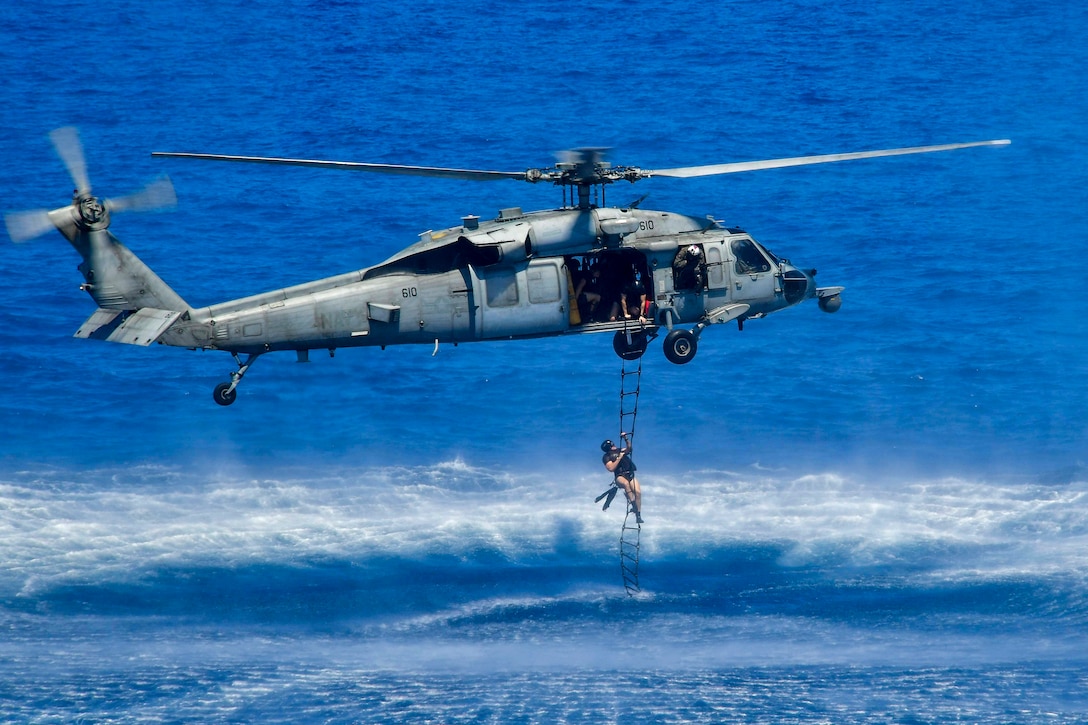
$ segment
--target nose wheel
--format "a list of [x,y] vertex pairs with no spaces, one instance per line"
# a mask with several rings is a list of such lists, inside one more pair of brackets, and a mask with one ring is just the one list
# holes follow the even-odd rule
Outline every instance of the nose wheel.
[[237,387],[250,367],[260,354],[249,354],[244,362],[240,358],[237,353],[232,353],[235,360],[238,365],[238,370],[230,374],[232,380],[228,383],[221,383],[214,388],[213,393],[213,398],[217,404],[224,406],[228,406],[234,403],[237,397]]

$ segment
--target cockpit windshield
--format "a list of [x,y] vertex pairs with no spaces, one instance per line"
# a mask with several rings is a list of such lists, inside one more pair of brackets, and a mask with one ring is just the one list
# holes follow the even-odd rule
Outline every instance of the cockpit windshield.
[[759,242],[754,242],[759,249],[768,257],[775,266],[779,266],[782,262],[773,252]]
[[770,271],[771,263],[768,258],[774,259],[777,265],[777,259],[749,238],[741,238],[731,241],[731,249],[735,258],[735,270],[737,274],[752,274]]

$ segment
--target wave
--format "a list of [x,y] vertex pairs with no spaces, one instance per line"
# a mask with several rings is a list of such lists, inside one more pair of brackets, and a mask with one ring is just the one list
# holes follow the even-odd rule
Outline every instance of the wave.
[[9,610],[290,620],[381,622],[392,616],[407,629],[479,627],[489,622],[532,619],[598,622],[611,606],[639,606],[644,613],[796,615],[834,621],[884,617],[925,618],[937,613],[978,619],[1009,614],[1082,622],[1087,612],[1088,481],[878,481],[822,472],[790,478],[774,471],[691,471],[644,481],[646,523],[641,533],[642,598],[623,604],[618,551],[622,503],[603,513],[592,499],[608,482],[595,472],[572,477],[483,468],[455,459],[430,465],[331,470],[279,470],[274,477],[228,466],[211,472],[152,466],[75,472],[47,468],[15,472],[0,483],[0,597]]

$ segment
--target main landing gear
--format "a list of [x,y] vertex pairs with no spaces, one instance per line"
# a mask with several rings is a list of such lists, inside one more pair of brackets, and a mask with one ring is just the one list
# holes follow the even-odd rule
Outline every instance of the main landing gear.
[[243,363],[237,353],[231,353],[235,361],[238,365],[238,370],[230,374],[232,380],[228,383],[222,383],[216,386],[213,392],[213,397],[216,403],[222,406],[228,406],[235,402],[237,395],[236,388],[248,370],[259,355],[259,353],[249,354]]
[[666,336],[664,342],[664,354],[669,361],[679,365],[688,363],[693,359],[697,351],[697,337],[695,333],[686,329],[677,328],[670,331]]
[[739,326],[743,325],[744,316],[751,307],[745,303],[734,303],[708,310],[692,329],[672,328],[673,314],[671,310],[665,312],[665,324],[670,330],[665,337],[663,346],[665,357],[671,362],[678,365],[686,364],[693,359],[697,351],[699,338],[704,329],[713,324],[721,324],[736,320]]
[[[664,341],[664,354],[669,361],[675,364],[685,364],[693,358],[697,349],[697,334],[702,331],[698,327],[696,331],[677,328],[667,334]],[[656,337],[645,330],[619,331],[614,334],[613,347],[615,352],[621,359],[629,361],[641,358],[647,349],[650,340]]]

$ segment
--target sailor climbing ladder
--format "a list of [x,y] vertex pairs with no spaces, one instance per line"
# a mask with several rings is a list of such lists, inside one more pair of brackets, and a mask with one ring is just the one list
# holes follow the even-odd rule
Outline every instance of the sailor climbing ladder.
[[[628,329],[616,333],[614,346],[622,361],[619,397],[619,430],[628,452],[632,451],[640,391],[643,353],[648,339],[648,332],[640,326],[634,330]],[[641,516],[634,502],[625,500],[627,504],[620,540],[621,573],[626,593],[631,596],[640,592],[638,573],[641,524]],[[604,500],[603,510],[607,510],[621,488],[615,477],[611,486],[594,500],[598,503]],[[615,451],[616,447],[610,439],[601,444],[603,452]]]

